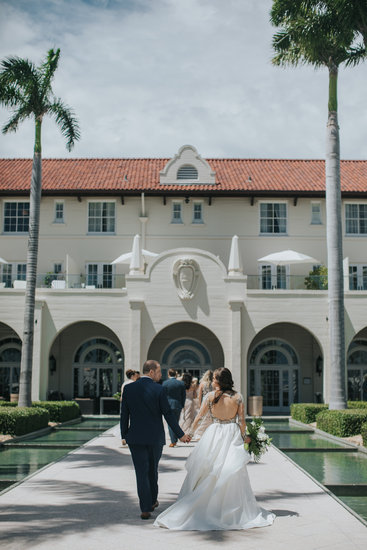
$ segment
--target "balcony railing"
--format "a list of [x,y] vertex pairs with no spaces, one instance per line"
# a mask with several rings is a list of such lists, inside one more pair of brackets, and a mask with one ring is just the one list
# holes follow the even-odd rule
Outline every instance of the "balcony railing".
[[[80,274],[63,274],[39,273],[37,276],[37,288],[50,288],[55,290],[68,289],[120,289],[126,287],[125,274],[119,274],[90,275]],[[247,275],[247,290],[253,290],[320,290],[324,291],[328,289],[327,276],[323,275],[289,275],[279,276]],[[347,281],[344,277],[344,286],[346,291],[367,291],[367,279],[356,282],[355,278],[349,277]],[[11,280],[9,277],[3,277],[0,281],[0,288],[11,288],[24,289],[26,283],[24,279]]]
[[286,275],[282,276],[270,275],[266,276],[260,275],[247,275],[247,286],[248,290],[328,290],[327,277],[325,276],[312,275],[306,274],[308,275]]
[[[93,276],[82,274],[68,274],[38,273],[36,284],[37,288],[50,288],[55,290],[70,289],[120,289],[126,287],[125,274],[112,275],[114,274],[100,275],[93,275]],[[0,281],[0,286],[3,288],[8,288],[25,289],[26,283],[25,278],[12,280],[4,276],[2,281]]]

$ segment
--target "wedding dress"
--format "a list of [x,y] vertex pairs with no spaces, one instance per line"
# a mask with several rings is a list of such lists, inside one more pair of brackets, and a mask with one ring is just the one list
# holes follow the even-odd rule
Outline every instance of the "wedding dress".
[[245,423],[243,397],[239,394],[224,395],[237,401],[238,408],[235,418],[217,418],[213,413],[213,399],[216,392],[211,392],[206,397],[193,426],[193,432],[201,419],[208,411],[212,419],[212,423],[206,430],[186,462],[187,474],[176,502],[158,516],[154,525],[174,530],[240,530],[267,526],[273,523],[275,515],[259,506],[252,491],[246,467],[251,457],[245,450],[241,432],[244,432]]

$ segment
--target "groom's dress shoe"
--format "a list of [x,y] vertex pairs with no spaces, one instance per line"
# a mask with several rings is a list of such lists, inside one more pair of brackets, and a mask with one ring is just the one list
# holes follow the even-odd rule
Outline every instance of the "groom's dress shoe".
[[176,445],[176,443],[171,443],[170,442],[169,447],[175,447]]
[[153,510],[159,506],[159,502],[157,500],[152,506],[152,511],[155,511]]
[[146,520],[150,518],[151,516],[150,512],[142,512],[140,517],[142,518],[140,519]]

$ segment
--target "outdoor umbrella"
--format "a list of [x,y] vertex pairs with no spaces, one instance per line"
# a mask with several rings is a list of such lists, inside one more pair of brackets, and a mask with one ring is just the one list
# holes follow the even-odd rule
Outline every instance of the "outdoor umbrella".
[[[140,246],[140,235],[135,235],[133,243],[133,247],[131,251],[120,256],[113,261],[112,264],[126,264],[130,263],[134,253],[134,250],[139,250]],[[159,255],[157,254],[144,249],[141,249],[141,253],[145,260],[148,257],[155,257]]]
[[259,262],[265,262],[277,265],[302,264],[310,263],[317,264],[321,263],[316,259],[307,255],[291,250],[284,250],[284,251],[273,253],[258,259]]

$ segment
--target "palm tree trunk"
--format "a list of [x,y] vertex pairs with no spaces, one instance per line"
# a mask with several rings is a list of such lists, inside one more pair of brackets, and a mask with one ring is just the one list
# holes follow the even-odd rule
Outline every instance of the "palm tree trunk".
[[333,66],[329,68],[329,107],[327,129],[326,160],[326,195],[327,229],[328,284],[329,328],[330,362],[330,386],[329,409],[343,409],[347,408],[346,397],[345,341],[344,328],[344,303],[343,270],[342,234],[341,211],[340,159],[339,129],[337,111],[337,86],[338,68]]
[[27,270],[25,299],[24,322],[21,363],[20,380],[20,392],[18,405],[21,407],[27,407],[31,406],[32,400],[32,362],[33,356],[34,322],[35,298],[36,289],[37,271],[39,228],[42,176],[41,139],[41,120],[36,119],[36,135],[31,179],[30,200],[29,232],[27,258]]

